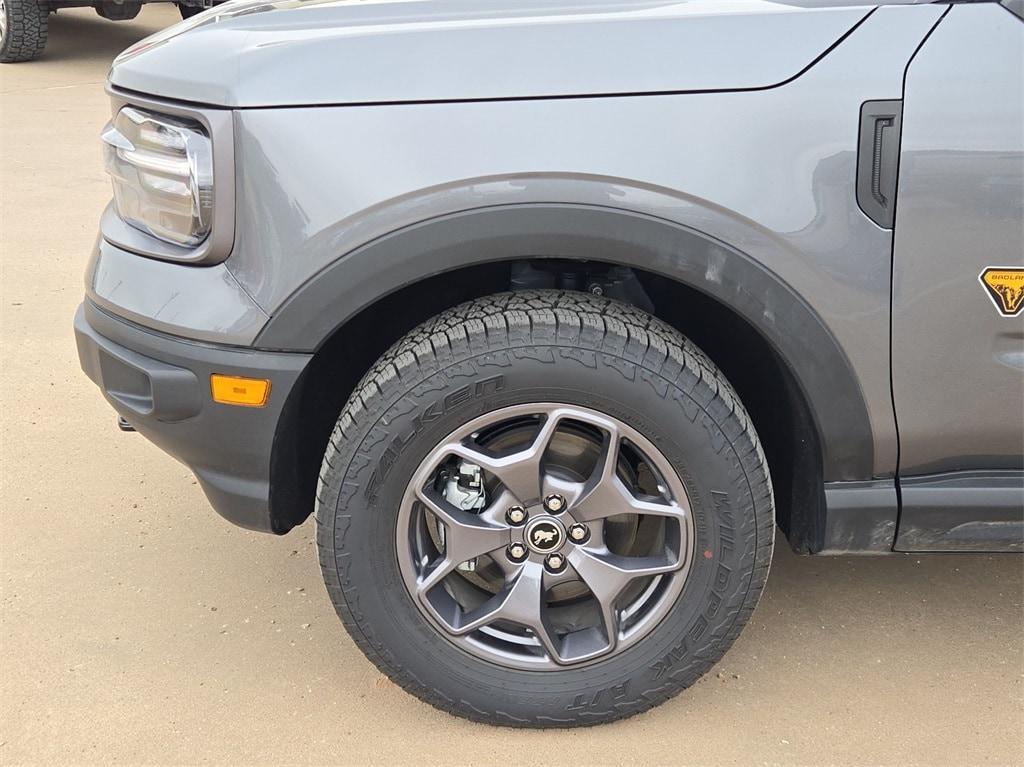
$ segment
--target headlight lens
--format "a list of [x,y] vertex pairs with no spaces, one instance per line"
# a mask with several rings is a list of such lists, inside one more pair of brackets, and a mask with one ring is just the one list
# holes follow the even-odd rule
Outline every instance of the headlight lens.
[[202,242],[210,232],[213,209],[213,170],[211,141],[199,124],[188,121],[124,106],[102,132],[106,169],[112,179],[116,210],[121,218],[130,225],[161,239],[181,246],[192,247]]

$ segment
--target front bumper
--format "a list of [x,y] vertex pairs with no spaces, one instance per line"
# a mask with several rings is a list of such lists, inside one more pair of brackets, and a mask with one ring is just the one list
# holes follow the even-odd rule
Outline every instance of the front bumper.
[[[77,311],[74,324],[79,357],[83,370],[97,385],[118,414],[145,437],[192,469],[215,510],[233,523],[255,530],[275,532],[272,516],[270,474],[274,438],[281,412],[310,355],[268,352],[194,342],[149,331],[112,316],[87,300]],[[258,408],[215,403],[210,396],[210,375],[216,373],[271,380],[271,388],[266,406]]]

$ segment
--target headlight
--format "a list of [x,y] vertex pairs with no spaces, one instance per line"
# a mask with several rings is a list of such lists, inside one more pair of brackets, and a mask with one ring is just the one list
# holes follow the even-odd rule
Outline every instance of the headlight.
[[210,232],[213,215],[213,164],[210,138],[198,123],[148,112],[131,107],[123,107],[102,132],[106,169],[112,180],[116,208],[119,216],[127,223],[158,238],[181,246],[192,247],[202,242]]

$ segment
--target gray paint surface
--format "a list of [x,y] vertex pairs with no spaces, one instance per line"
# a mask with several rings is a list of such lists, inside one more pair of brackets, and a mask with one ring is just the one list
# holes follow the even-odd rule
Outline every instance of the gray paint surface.
[[1024,24],[996,4],[954,6],[911,64],[907,78],[895,241],[893,300],[893,390],[901,440],[901,476],[973,469],[1021,469],[1024,456],[1024,316],[1000,317],[978,279],[985,266],[1024,266]]
[[[315,349],[332,329],[380,296],[450,266],[440,255],[454,248],[432,224],[495,210],[572,208],[665,223],[634,231],[623,241],[652,256],[650,267],[731,302],[769,338],[821,329],[821,344],[808,334],[791,345],[827,348],[841,364],[798,353],[818,423],[859,423],[825,446],[825,454],[865,458],[864,466],[841,457],[830,495],[849,498],[850,520],[867,499],[892,497],[898,452],[889,351],[899,364],[894,374],[897,414],[908,416],[903,468],[930,472],[965,464],[1020,463],[1020,422],[1005,418],[1006,402],[1020,403],[1024,331],[996,322],[972,263],[965,283],[962,250],[969,244],[998,266],[1019,263],[1021,238],[1021,70],[1006,74],[1005,62],[1021,60],[1018,21],[995,4],[960,7],[929,5],[803,9],[770,2],[598,3],[350,3],[285,0],[275,3],[241,3],[148,39],[115,62],[111,83],[232,115],[236,237],[228,260],[200,268],[147,259],[101,241],[89,282],[90,297],[103,307],[144,326],[192,339],[302,351]],[[865,216],[856,201],[859,113],[864,102],[903,99],[906,64],[938,23],[911,70],[896,237],[896,287],[892,286],[893,233]],[[481,247],[476,259],[563,255],[586,239],[550,229],[528,232],[521,254],[503,246]],[[979,405],[962,403],[988,382],[1005,413],[978,430]],[[974,301],[990,313],[951,330],[950,309]],[[962,441],[961,454],[928,459],[929,442],[950,435]],[[941,333],[958,346],[987,339],[944,368]],[[752,264],[766,276],[756,284],[733,280],[735,263]],[[573,257],[628,259],[606,241]],[[828,387],[814,365],[849,373],[842,386]],[[883,517],[870,548],[892,535],[892,519]],[[345,301],[309,300],[340,284]],[[934,384],[951,370],[960,377],[944,394]],[[832,536],[840,547],[852,545],[841,519]],[[927,285],[937,301],[911,294],[910,283]],[[848,481],[873,479],[868,493]],[[890,351],[890,298],[895,306]]]
[[207,267],[189,267],[143,257],[113,245],[101,238],[97,242],[86,275],[86,295],[101,307],[154,330],[191,339],[243,346],[250,345],[268,318],[267,314],[250,298],[223,264]]
[[821,321],[791,289],[757,262],[718,241],[664,220],[604,206],[549,204],[491,206],[431,220],[393,233],[335,262],[288,299],[256,339],[256,345],[268,348],[313,348],[339,325],[391,287],[421,281],[425,276],[478,263],[482,253],[495,260],[512,260],[528,253],[620,264],[693,285],[758,328],[800,383],[814,414],[822,448],[822,475],[827,479],[844,479],[870,475],[873,467],[873,443],[862,391],[843,351]]
[[[387,106],[383,107],[240,110],[236,115],[237,219],[235,252],[226,263],[245,290],[272,316],[292,292],[331,263],[372,240],[405,225],[478,207],[537,202],[596,204],[664,218],[732,246],[763,265],[808,302],[848,356],[866,400],[874,443],[874,475],[892,475],[896,468],[896,442],[888,370],[888,310],[891,235],[861,213],[854,198],[859,109],[864,100],[901,97],[903,71],[914,50],[945,10],[942,6],[882,7],[808,72],[787,85],[767,91],[601,99]],[[707,263],[706,279],[715,280],[714,264]]]
[[[866,15],[870,7],[802,9],[762,0],[735,3],[701,0],[675,1],[550,3],[543,0],[437,0],[433,2],[340,2],[333,0],[262,2],[254,0],[220,9],[156,35],[127,50],[116,62],[110,78],[115,86],[169,98],[238,107],[553,96],[619,92],[753,88],[771,86],[796,75]],[[758,66],[750,67],[749,51],[758,50]]]

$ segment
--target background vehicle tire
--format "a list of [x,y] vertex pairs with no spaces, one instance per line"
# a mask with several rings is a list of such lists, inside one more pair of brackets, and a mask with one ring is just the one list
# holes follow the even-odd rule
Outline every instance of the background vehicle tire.
[[12,63],[29,61],[39,57],[46,47],[48,28],[48,12],[40,7],[36,0],[0,0],[0,63]]
[[194,6],[178,3],[177,5],[182,19],[188,19],[202,12],[205,8],[198,6]]
[[[526,291],[478,299],[437,316],[406,336],[378,361],[350,398],[331,437],[322,466],[317,505],[317,537],[323,576],[337,612],[358,646],[394,682],[434,706],[466,718],[500,725],[537,727],[589,725],[621,718],[649,709],[692,684],[724,654],[751,615],[767,576],[773,544],[774,507],[767,465],[751,422],[728,382],[701,351],[666,324],[630,306],[586,294]],[[447,455],[448,440],[499,440],[514,429],[505,422],[492,429],[475,425],[506,413],[528,412],[547,401],[571,409],[565,439],[611,444],[599,428],[572,420],[577,412],[599,424],[608,417],[615,440],[615,488],[623,486],[628,454],[634,456],[637,479],[643,471],[645,452],[662,456],[649,470],[662,499],[631,493],[617,496],[657,510],[652,516],[640,515],[636,526],[658,519],[659,510],[685,496],[688,540],[679,546],[687,566],[650,578],[645,592],[672,596],[638,640],[629,645],[626,610],[613,610],[611,621],[576,636],[604,636],[611,651],[565,667],[552,662],[549,647],[561,654],[570,642],[543,623],[520,644],[503,644],[502,631],[519,631],[513,623],[496,622],[455,637],[427,606],[439,591],[419,592],[416,585],[447,569],[439,565],[410,586],[407,567],[417,559],[403,548],[433,535],[429,513],[406,529],[410,508],[443,511],[448,541],[456,542],[466,518],[441,505],[420,504],[435,485],[421,485],[436,455]],[[508,565],[504,549],[476,560],[474,573],[452,572],[444,578],[440,599],[495,565],[521,573],[547,565]],[[538,592],[546,615],[592,601],[601,610],[597,593],[557,603],[546,579]],[[569,489],[567,523],[586,517],[588,496]],[[611,526],[633,519],[629,514],[602,519],[603,558],[612,559]],[[564,551],[586,587],[591,584],[577,565],[591,561],[584,546],[575,549],[567,539]],[[489,500],[479,515],[496,524],[507,496]],[[609,487],[586,479],[599,474],[600,456],[571,488]],[[503,591],[476,610],[463,611],[462,628],[475,625],[468,619],[510,592]],[[665,519],[660,546],[671,555],[670,516]],[[544,508],[532,502],[529,521],[547,519]],[[515,485],[496,467],[501,493]],[[442,472],[435,486],[451,487],[452,475]],[[508,663],[488,659],[510,647]],[[545,453],[543,477],[558,458]],[[538,435],[553,416],[539,418]],[[447,562],[449,542],[437,549]]]
[[133,19],[137,17],[141,11],[142,2],[115,2],[112,0],[107,0],[95,7],[96,13],[103,18],[114,21],[125,21]]

